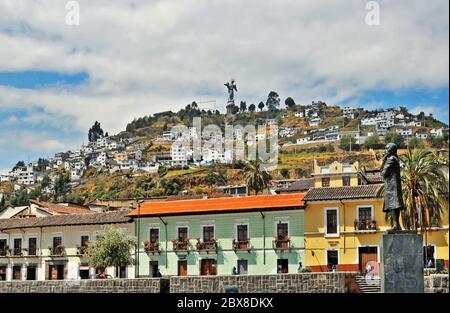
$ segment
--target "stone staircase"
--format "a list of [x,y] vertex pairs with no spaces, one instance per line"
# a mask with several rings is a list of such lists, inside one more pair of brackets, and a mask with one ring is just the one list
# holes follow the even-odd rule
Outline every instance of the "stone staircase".
[[381,291],[381,279],[376,277],[372,279],[366,279],[365,276],[356,276],[356,283],[358,284],[359,288],[362,293],[380,293]]

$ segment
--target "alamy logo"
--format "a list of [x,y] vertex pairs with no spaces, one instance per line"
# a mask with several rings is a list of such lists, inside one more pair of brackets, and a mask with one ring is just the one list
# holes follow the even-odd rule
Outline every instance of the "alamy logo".
[[172,144],[172,150],[181,160],[192,159],[193,162],[203,163],[216,161],[224,163],[232,163],[235,161],[253,161],[257,159],[261,162],[260,168],[270,171],[276,169],[278,162],[278,126],[273,123],[266,123],[257,127],[253,125],[233,125],[229,124],[225,125],[224,130],[218,125],[207,125],[202,128],[201,117],[194,117],[192,127],[188,127],[184,125],[177,125],[171,129],[171,134],[174,141]]

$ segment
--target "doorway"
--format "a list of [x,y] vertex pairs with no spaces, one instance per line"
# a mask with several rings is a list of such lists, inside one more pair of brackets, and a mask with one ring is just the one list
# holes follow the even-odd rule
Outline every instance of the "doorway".
[[0,265],[0,281],[6,281],[7,266],[5,265]]
[[185,260],[179,260],[178,263],[178,276],[187,276],[187,261]]
[[217,267],[216,260],[214,259],[202,259],[200,262],[200,274],[208,276],[209,275],[216,275],[217,273]]
[[288,273],[288,259],[278,259],[277,262],[277,273]]
[[25,279],[30,280],[36,280],[36,273],[37,269],[35,265],[32,265],[27,267],[26,277],[28,277]]
[[248,260],[238,260],[237,263],[238,274],[241,275],[246,275],[248,272]]
[[150,266],[150,270],[149,271],[150,277],[157,277],[157,275],[159,267],[158,261],[150,261],[149,266]]
[[359,247],[359,270],[361,273],[365,273],[366,269],[367,263],[372,262],[378,263],[378,247],[371,246],[367,246],[365,247]]
[[49,265],[49,269],[48,274],[49,272],[48,280],[62,280],[64,279],[65,265],[63,264],[58,264],[54,265]]
[[329,249],[331,250],[327,250],[327,267],[329,272],[334,272],[338,270],[339,256],[339,251],[334,249]]
[[435,246],[433,245],[423,246],[424,265],[424,268],[435,268],[435,257],[434,259],[435,251]]

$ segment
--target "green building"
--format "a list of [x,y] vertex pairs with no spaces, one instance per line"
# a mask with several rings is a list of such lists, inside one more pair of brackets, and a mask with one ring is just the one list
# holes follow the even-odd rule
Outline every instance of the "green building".
[[298,271],[300,262],[304,265],[304,217],[303,194],[285,194],[281,195],[270,195],[171,201],[147,201],[129,214],[134,220],[139,249],[136,253],[136,277],[157,276],[158,269],[162,275],[209,275],[256,274],[293,273]]

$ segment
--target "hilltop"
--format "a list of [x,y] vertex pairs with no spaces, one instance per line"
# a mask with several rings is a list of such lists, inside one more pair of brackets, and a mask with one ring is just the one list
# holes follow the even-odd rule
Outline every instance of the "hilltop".
[[[277,168],[271,174],[273,179],[296,179],[311,176],[314,160],[321,164],[328,164],[334,161],[352,163],[357,160],[367,169],[375,169],[379,166],[377,160],[385,141],[396,141],[403,149],[407,146],[433,149],[448,148],[448,126],[431,116],[421,113],[416,116],[403,107],[370,111],[359,108],[332,106],[320,101],[305,105],[297,105],[287,98],[285,109],[279,109],[279,99],[268,106],[261,102],[257,105],[243,103],[228,110],[234,114],[222,114],[218,111],[202,109],[194,102],[177,112],[168,111],[136,118],[127,125],[125,130],[111,137],[101,129],[100,123],[96,122],[89,131],[89,143],[78,150],[58,153],[51,159],[41,159],[28,165],[19,162],[1,187],[7,199],[16,203],[18,196],[14,194],[11,182],[24,186],[29,192],[28,197],[39,196],[85,204],[97,198],[106,199],[136,197],[155,197],[182,194],[214,194],[217,186],[243,184],[243,162],[230,160],[220,151],[209,150],[202,153],[202,162],[194,161],[189,151],[173,152],[172,145],[176,140],[170,130],[177,125],[190,126],[189,139],[193,139],[193,117],[201,117],[202,126],[217,125],[223,131],[226,125],[259,125],[267,128],[272,125],[279,125],[279,155]],[[246,140],[246,144],[251,144],[245,134],[235,133],[235,140]]]

